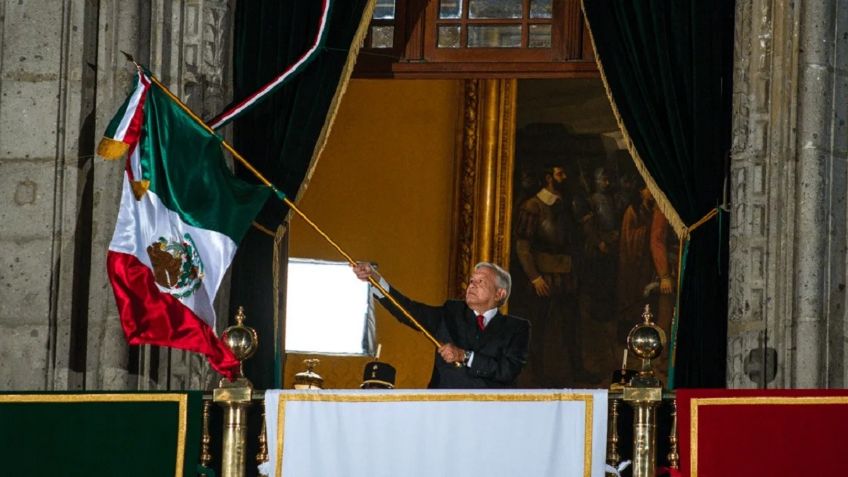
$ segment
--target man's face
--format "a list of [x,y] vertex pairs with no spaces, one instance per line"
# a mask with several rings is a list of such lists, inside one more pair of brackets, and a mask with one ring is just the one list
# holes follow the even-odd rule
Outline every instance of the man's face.
[[555,190],[562,190],[562,189],[567,178],[567,175],[564,170],[560,167],[554,167],[551,172],[548,176],[549,182]]
[[596,179],[596,185],[598,191],[604,192],[608,189],[610,185],[609,178],[604,174],[600,174]]
[[505,296],[506,290],[496,288],[496,278],[493,269],[482,267],[473,272],[470,278],[468,286],[466,290],[466,303],[474,310],[480,312],[496,307],[498,302]]
[[554,183],[559,184],[563,183],[567,178],[567,176],[565,172],[562,168],[558,167],[554,167],[552,173],[553,171],[553,177]]
[[651,206],[654,204],[654,200],[652,195],[647,187],[646,187],[642,189],[641,188],[640,194],[642,201],[643,204],[647,207]]

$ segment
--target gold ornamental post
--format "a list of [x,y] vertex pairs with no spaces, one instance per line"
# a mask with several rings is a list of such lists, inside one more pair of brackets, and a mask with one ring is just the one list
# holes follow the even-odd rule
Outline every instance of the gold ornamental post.
[[222,441],[222,454],[221,473],[222,477],[245,477],[247,423],[247,410],[251,403],[253,388],[252,383],[243,375],[243,361],[255,353],[258,343],[258,337],[255,330],[243,324],[245,318],[244,309],[240,305],[236,318],[237,324],[226,329],[223,334],[223,339],[241,363],[239,367],[238,376],[233,382],[223,378],[219,383],[219,387],[213,390],[213,401],[224,409],[224,425]]
[[662,385],[656,377],[651,366],[651,360],[659,356],[666,342],[664,331],[651,321],[653,316],[647,304],[641,318],[645,321],[637,325],[628,333],[627,341],[629,350],[642,360],[642,368],[623,389],[623,398],[634,410],[633,433],[633,456],[632,473],[633,477],[654,477],[656,469],[656,417],[657,408],[662,400]]

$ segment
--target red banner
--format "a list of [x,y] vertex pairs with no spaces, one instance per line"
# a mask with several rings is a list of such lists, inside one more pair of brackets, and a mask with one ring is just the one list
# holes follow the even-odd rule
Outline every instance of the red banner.
[[848,427],[848,390],[711,390],[677,389],[676,393],[678,410],[678,428],[680,448],[680,468],[683,475],[693,477],[846,475],[844,455],[845,445],[842,439]]

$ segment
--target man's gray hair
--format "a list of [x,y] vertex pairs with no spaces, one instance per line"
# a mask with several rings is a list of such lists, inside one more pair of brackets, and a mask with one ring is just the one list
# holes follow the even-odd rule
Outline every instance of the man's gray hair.
[[474,266],[474,270],[476,271],[482,268],[487,268],[493,271],[495,278],[495,282],[496,288],[505,290],[506,294],[503,299],[498,302],[498,306],[505,304],[510,295],[512,282],[511,275],[506,270],[496,264],[488,262],[480,262]]

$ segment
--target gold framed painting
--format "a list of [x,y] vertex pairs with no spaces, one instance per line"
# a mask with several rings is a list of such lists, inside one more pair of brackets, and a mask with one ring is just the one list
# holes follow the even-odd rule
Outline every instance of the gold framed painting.
[[[642,180],[626,150],[600,78],[546,80],[467,80],[465,84],[463,124],[457,164],[455,235],[452,270],[455,293],[462,293],[468,271],[477,261],[492,261],[510,270],[514,283],[507,311],[531,320],[532,332],[529,361],[519,380],[523,388],[597,387],[609,385],[615,369],[637,366],[626,362],[624,351],[627,332],[637,323],[648,304],[656,322],[668,332],[675,301],[677,240]],[[654,369],[664,377],[665,359],[660,357]]]

